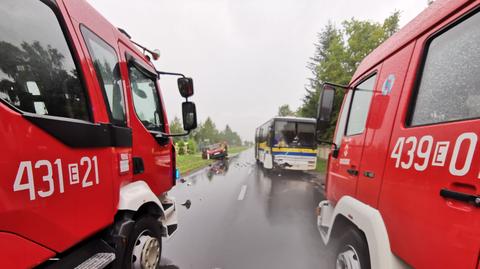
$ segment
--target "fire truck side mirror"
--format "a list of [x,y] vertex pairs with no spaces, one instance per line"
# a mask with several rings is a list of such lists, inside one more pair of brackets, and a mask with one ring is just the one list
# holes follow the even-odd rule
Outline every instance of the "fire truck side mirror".
[[194,103],[192,102],[188,102],[188,101],[182,103],[182,107],[183,125],[184,130],[189,131],[194,130],[197,126],[197,120],[196,107]]
[[182,97],[187,98],[193,95],[194,93],[193,84],[193,80],[192,78],[184,77],[180,77],[182,78],[178,78],[177,82],[179,90],[180,93]]
[[322,92],[319,99],[317,114],[317,122],[316,127],[317,133],[322,133],[329,127],[331,119],[333,109],[335,92],[335,88],[330,85],[324,84]]

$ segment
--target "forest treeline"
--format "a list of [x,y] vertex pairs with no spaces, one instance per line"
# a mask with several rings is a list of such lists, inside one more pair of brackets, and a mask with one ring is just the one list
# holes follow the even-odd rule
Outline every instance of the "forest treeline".
[[[384,41],[396,32],[399,28],[399,24],[400,12],[396,11],[381,23],[352,19],[344,21],[339,25],[329,22],[318,34],[315,44],[315,51],[307,65],[312,74],[305,88],[306,93],[299,108],[292,110],[287,104],[279,107],[278,116],[291,116],[312,117],[316,117],[317,105],[323,82],[330,82],[345,85],[349,83],[356,69],[362,60],[366,56]],[[336,95],[332,120],[329,129],[322,135],[324,139],[331,139],[336,125],[336,120],[338,116],[344,94],[343,90],[337,90]]]
[[[229,125],[227,124],[223,130],[218,130],[213,120],[209,116],[204,122],[200,122],[197,128],[191,132],[189,136],[183,137],[175,137],[174,141],[176,144],[181,146],[185,144],[190,152],[197,152],[201,148],[210,144],[222,142],[227,142],[229,146],[241,146],[245,144],[250,144],[247,142],[243,142],[241,138],[237,132],[233,131]],[[180,119],[178,117],[174,117],[170,124],[170,133],[184,133],[183,126]]]

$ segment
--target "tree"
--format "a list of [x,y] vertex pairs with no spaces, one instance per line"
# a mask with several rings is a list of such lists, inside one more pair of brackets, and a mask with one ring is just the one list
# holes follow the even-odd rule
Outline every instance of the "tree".
[[306,117],[315,117],[316,115],[318,99],[321,86],[324,81],[329,81],[347,84],[351,76],[345,72],[346,51],[341,30],[336,28],[330,21],[318,36],[319,41],[315,45],[315,53],[306,67],[312,72],[313,78],[309,78],[309,84],[305,90],[307,93],[303,99],[303,104],[299,109],[299,115]]
[[364,58],[379,45],[387,39],[398,30],[398,25],[400,14],[397,10],[392,15],[385,19],[383,24],[370,22],[371,21],[360,21],[353,18],[342,23],[344,30],[347,45],[345,46],[347,55],[346,62],[348,65],[346,70],[349,74],[353,75],[353,74],[363,58]]
[[[170,133],[175,134],[183,133],[184,132],[181,121],[180,120],[176,115],[172,121],[171,120],[170,127]],[[180,140],[184,140],[180,137],[174,137],[173,139],[174,143],[176,143]]]
[[184,141],[182,140],[181,140],[176,144],[177,148],[176,149],[179,155],[185,155],[186,153],[186,146]]
[[219,140],[219,132],[216,128],[215,124],[214,123],[210,117],[208,117],[203,124],[200,124],[198,128],[197,127],[198,131],[196,134],[195,138],[199,143],[203,142],[207,140],[211,143],[218,142]]
[[196,141],[192,138],[190,138],[187,142],[186,144],[187,148],[188,154],[195,154],[197,151],[197,145]]
[[242,141],[239,135],[231,129],[229,125],[227,124],[225,128],[219,135],[220,140],[226,141],[229,145],[240,146],[242,143]]
[[209,116],[203,123],[199,123],[197,128],[195,132],[190,135],[190,138],[193,138],[197,143],[200,149],[209,144],[221,142],[226,141],[230,145],[238,146],[242,145],[242,141],[238,133],[234,132],[228,124],[226,125],[225,129],[221,132],[217,130],[216,126],[212,119]]
[[295,116],[295,112],[293,112],[290,108],[288,104],[283,104],[285,105],[280,106],[278,112],[278,116],[283,116],[281,117],[288,116]]
[[[397,11],[384,20],[383,24],[353,19],[343,21],[340,28],[329,22],[318,35],[318,43],[315,43],[315,53],[306,67],[311,70],[313,77],[309,79],[302,105],[298,110],[298,115],[306,117],[315,117],[322,83],[325,82],[332,82],[340,84],[347,85],[361,61],[366,56],[379,45],[398,30],[398,25],[400,13]],[[331,139],[333,134],[344,94],[344,90],[337,90],[335,98],[334,109],[331,123],[327,131],[321,137],[325,139]]]

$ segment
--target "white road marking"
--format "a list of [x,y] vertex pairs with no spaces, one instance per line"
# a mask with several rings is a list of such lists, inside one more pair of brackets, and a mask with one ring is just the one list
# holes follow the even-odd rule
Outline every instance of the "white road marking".
[[244,198],[246,193],[247,187],[246,185],[243,185],[239,194],[238,199],[240,201],[242,201]]

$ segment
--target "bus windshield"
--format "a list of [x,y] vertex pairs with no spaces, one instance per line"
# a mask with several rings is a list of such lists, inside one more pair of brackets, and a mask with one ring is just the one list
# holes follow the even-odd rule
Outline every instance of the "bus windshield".
[[313,148],[316,146],[315,141],[315,125],[312,123],[303,123],[287,121],[276,121],[275,124],[274,130],[273,147],[305,148]]

